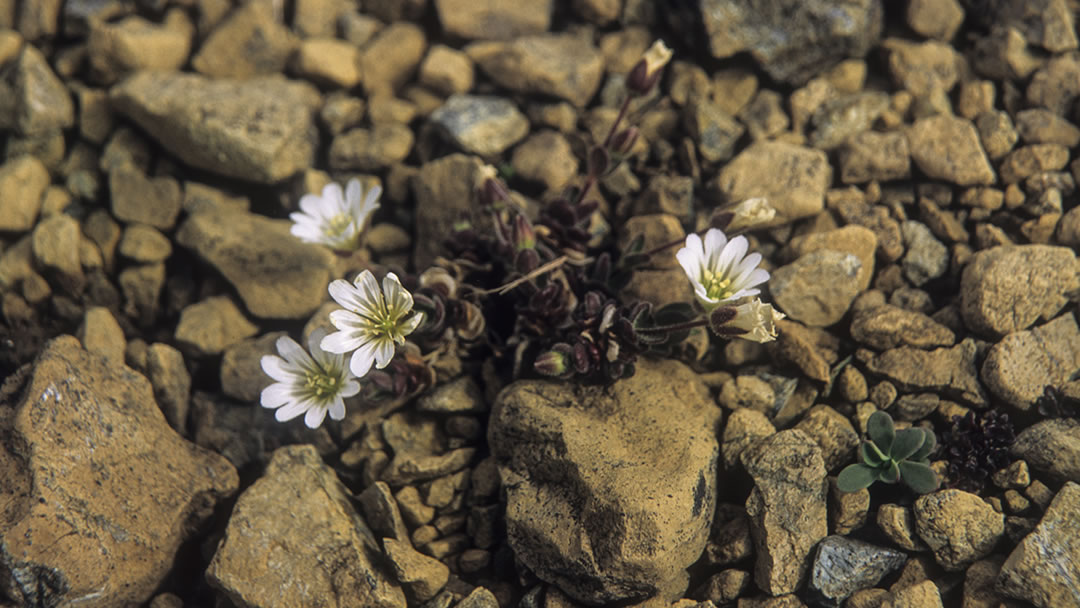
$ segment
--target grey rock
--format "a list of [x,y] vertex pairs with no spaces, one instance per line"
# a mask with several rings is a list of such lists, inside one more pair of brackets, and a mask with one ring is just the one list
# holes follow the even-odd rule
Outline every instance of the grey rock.
[[811,563],[811,553],[815,545],[827,536],[827,487],[826,472],[820,449],[815,441],[802,431],[792,429],[777,433],[756,443],[741,454],[742,462],[755,484],[745,505],[756,552],[754,579],[759,588],[773,596],[794,592],[804,582]]
[[997,338],[1009,333],[1027,328],[1039,318],[1050,319],[1066,304],[1065,293],[1080,287],[1080,277],[1075,253],[1068,248],[1043,245],[1010,245],[994,247],[977,252],[965,268],[961,278],[961,310],[966,326],[982,334]]
[[497,83],[517,92],[547,95],[564,99],[578,107],[584,107],[598,90],[604,71],[604,58],[598,49],[586,39],[570,34],[546,34],[519,37],[509,42],[477,42],[466,47],[466,52],[488,76]]
[[298,319],[308,317],[324,300],[335,256],[323,247],[300,242],[289,233],[290,221],[270,219],[253,213],[216,209],[190,216],[177,230],[176,239],[179,244],[192,250],[224,276],[234,287],[248,310],[257,317]]
[[482,165],[478,158],[459,154],[452,154],[424,164],[419,173],[410,183],[416,202],[416,235],[413,262],[416,268],[426,268],[430,266],[436,256],[443,254],[442,240],[445,236],[447,227],[459,219],[460,215],[474,209],[476,175]]
[[714,506],[718,448],[715,437],[718,412],[697,376],[679,362],[641,360],[635,375],[602,389],[549,381],[518,380],[499,393],[489,424],[489,441],[506,494],[507,538],[517,557],[541,578],[578,600],[594,603],[643,599],[657,595],[667,598],[680,598],[689,578],[684,569],[697,560],[707,541]]
[[992,394],[1018,410],[1025,411],[1032,408],[1046,386],[1059,386],[1069,380],[1080,367],[1080,332],[1073,314],[1068,313],[1031,330],[1014,332],[1006,336],[988,351],[980,374]]
[[220,379],[223,393],[232,398],[245,402],[254,402],[259,400],[262,390],[274,382],[261,368],[261,358],[266,355],[277,355],[276,342],[286,332],[271,332],[255,338],[247,338],[231,345],[224,350],[220,368]]
[[313,116],[321,102],[317,91],[309,85],[290,81],[277,77],[258,78],[241,82],[214,80],[191,74],[160,72],[141,72],[123,81],[110,91],[110,100],[115,110],[132,120],[152,136],[167,150],[192,166],[223,175],[268,184],[276,183],[311,165],[318,137]]
[[425,392],[417,401],[416,406],[419,411],[435,412],[451,414],[485,413],[489,408],[484,400],[481,390],[473,378],[469,376],[464,376]]
[[182,439],[166,423],[154,403],[150,383],[138,373],[84,350],[72,336],[61,336],[47,343],[33,364],[20,373],[21,382],[8,382],[0,394],[0,405],[6,413],[0,425],[0,473],[5,481],[5,520],[0,529],[0,561],[6,564],[0,583],[7,598],[16,605],[56,606],[75,603],[91,608],[145,604],[167,578],[178,550],[211,515],[216,504],[237,490],[237,471],[223,458]]
[[[329,601],[341,607],[401,608],[406,605],[404,593],[375,557],[379,552],[378,542],[362,518],[353,508],[350,494],[331,468],[325,465],[313,446],[288,446],[276,450],[264,474],[240,496],[229,519],[229,524],[205,575],[210,584],[228,595],[231,601],[242,608],[273,605],[308,606]],[[280,497],[290,496],[289,509],[281,510]]]
[[446,102],[430,115],[430,120],[456,145],[465,151],[487,157],[497,155],[525,137],[529,130],[528,120],[510,100],[498,97],[455,94],[449,97]]
[[822,327],[832,325],[844,317],[859,291],[858,276],[862,264],[855,255],[828,250],[820,250],[803,255],[797,260],[774,271],[768,284],[771,295],[779,308],[793,319],[808,325]]
[[955,346],[926,350],[905,346],[890,349],[870,359],[866,365],[869,372],[883,375],[906,392],[932,392],[959,400],[976,407],[983,407],[988,404],[987,396],[977,377],[975,364],[977,347],[974,340],[969,338]]
[[729,159],[734,153],[736,144],[745,131],[745,127],[724,111],[722,105],[701,95],[690,100],[683,110],[683,122],[692,138],[696,143],[702,158],[709,162],[717,162]]
[[820,71],[846,58],[864,56],[877,42],[881,34],[884,12],[882,3],[874,0],[845,0],[841,2],[799,2],[792,0],[771,0],[751,5],[731,0],[701,0],[700,8],[712,55],[722,59],[747,50],[771,77],[795,85],[804,84]]
[[840,150],[839,156],[841,181],[846,184],[863,183],[873,181],[884,182],[908,178],[910,174],[910,156],[907,139],[902,133],[896,132],[881,133],[874,131],[864,131],[846,140]]
[[997,578],[998,588],[1008,596],[1030,602],[1040,608],[1078,606],[1080,583],[1080,537],[1076,523],[1077,514],[1080,510],[1080,487],[1074,482],[1068,482],[1062,487],[1032,533],[1025,537],[1004,562]]
[[808,591],[816,605],[838,607],[855,591],[875,586],[884,576],[901,567],[908,558],[904,553],[843,536],[834,535],[826,538],[818,544],[811,572]]
[[916,286],[921,286],[934,279],[941,277],[948,270],[949,256],[947,247],[937,239],[926,225],[909,219],[901,224],[901,230],[907,250],[901,261],[901,266],[906,277]]
[[1041,421],[1022,431],[1017,437],[1010,451],[1013,455],[1026,461],[1032,469],[1057,481],[1071,481],[1080,484],[1080,421],[1074,418],[1055,418]]
[[[889,107],[889,96],[882,92],[863,92],[827,100],[816,110],[811,120],[812,131],[809,136],[809,142],[813,147],[825,150],[831,150],[843,144],[853,137],[870,129],[880,114]],[[907,153],[905,144],[904,151],[905,158]]]

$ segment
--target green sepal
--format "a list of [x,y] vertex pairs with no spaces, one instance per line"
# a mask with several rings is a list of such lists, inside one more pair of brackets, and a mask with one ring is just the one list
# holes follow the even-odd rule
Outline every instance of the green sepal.
[[915,492],[921,494],[926,494],[937,490],[940,484],[938,477],[931,467],[924,463],[907,461],[898,463],[902,482]]
[[859,463],[846,466],[839,474],[837,478],[837,488],[841,491],[847,493],[856,492],[870,486],[878,478],[878,469]]
[[909,459],[913,455],[919,451],[926,439],[926,434],[921,428],[907,428],[896,433],[889,454],[891,459],[898,462]]
[[894,423],[890,415],[882,411],[877,411],[870,416],[867,423],[867,433],[869,437],[884,454],[889,454],[895,435]]

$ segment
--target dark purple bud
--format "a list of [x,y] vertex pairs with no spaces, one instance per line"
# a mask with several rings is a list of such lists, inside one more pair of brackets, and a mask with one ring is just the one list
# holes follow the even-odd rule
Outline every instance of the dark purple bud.
[[512,227],[512,238],[514,245],[517,250],[532,249],[536,247],[536,235],[530,222],[524,215],[519,214],[514,219]]
[[[735,318],[737,314],[736,308],[732,306],[722,306],[709,313],[709,324],[711,329],[719,335],[732,335],[728,330],[734,328],[726,328],[725,325]],[[745,333],[745,330],[738,330],[735,335]]]
[[587,374],[590,368],[589,361],[589,354],[586,346],[583,342],[579,342],[574,345],[572,351],[572,357],[575,370],[580,374]]
[[731,210],[717,210],[710,216],[709,227],[724,230],[730,225],[735,215]]
[[591,175],[598,176],[605,174],[608,168],[610,161],[609,153],[603,148],[599,146],[595,146],[590,150],[588,158],[588,167]]
[[611,144],[611,148],[613,152],[621,156],[627,156],[631,151],[639,135],[639,130],[635,127],[631,126],[617,132],[612,139]]
[[518,252],[515,258],[514,267],[523,274],[527,274],[539,267],[540,263],[539,255],[535,249],[526,249]]

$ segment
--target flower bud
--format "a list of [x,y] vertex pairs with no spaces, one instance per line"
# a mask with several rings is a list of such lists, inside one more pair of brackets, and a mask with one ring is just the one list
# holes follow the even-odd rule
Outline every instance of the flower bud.
[[776,322],[784,318],[784,314],[777,311],[770,304],[766,304],[756,297],[747,303],[732,307],[723,307],[713,312],[714,317],[719,310],[729,309],[734,310],[734,314],[727,322],[718,325],[712,322],[713,330],[720,335],[729,335],[761,343],[775,340],[777,335]]
[[509,193],[498,177],[495,168],[490,165],[486,165],[478,171],[475,186],[481,206],[498,206],[500,203],[511,200]]
[[603,147],[595,146],[590,151],[588,157],[588,168],[591,175],[600,176],[606,173],[610,164],[610,157],[607,151]]
[[516,250],[519,251],[536,248],[536,235],[530,222],[525,216],[519,214],[514,219],[512,226],[512,241]]
[[771,221],[776,216],[776,210],[764,197],[754,197],[746,200],[727,210],[732,213],[732,217],[727,227],[728,232],[755,227]]
[[647,95],[659,80],[663,68],[670,60],[673,52],[666,46],[662,40],[657,40],[643,55],[637,64],[631,70],[626,79],[626,85],[629,90],[640,95]]
[[611,150],[615,153],[621,156],[625,156],[629,155],[639,135],[639,130],[635,127],[631,126],[617,132],[613,137],[611,141]]
[[569,353],[570,349],[568,345],[559,343],[555,345],[552,349],[538,356],[534,363],[534,367],[538,373],[548,376],[559,377],[564,377],[570,373],[570,357]]

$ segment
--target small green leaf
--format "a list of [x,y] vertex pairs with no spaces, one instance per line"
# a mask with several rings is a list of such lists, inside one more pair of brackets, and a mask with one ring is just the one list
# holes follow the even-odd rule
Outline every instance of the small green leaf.
[[889,453],[891,459],[898,462],[907,459],[917,452],[925,442],[926,435],[921,428],[909,428],[897,432]]
[[925,429],[922,429],[926,436],[923,445],[906,460],[913,461],[923,461],[927,459],[936,445],[936,437],[932,432]]
[[899,469],[903,483],[917,493],[924,494],[935,491],[939,486],[940,482],[936,474],[931,467],[922,463],[906,461],[899,463]]
[[895,434],[893,421],[890,415],[882,411],[877,411],[872,414],[868,420],[867,425],[867,433],[869,437],[883,453],[889,453],[892,445]]
[[875,481],[878,475],[877,469],[860,463],[856,463],[845,467],[839,474],[837,478],[837,488],[843,492],[849,493],[858,491],[868,487]]
[[890,462],[887,467],[876,470],[878,474],[878,479],[887,483],[896,483],[900,478],[900,473],[899,468],[896,462]]
[[879,468],[887,462],[888,457],[880,451],[874,443],[870,441],[864,441],[860,447],[862,459],[866,465],[876,468]]

